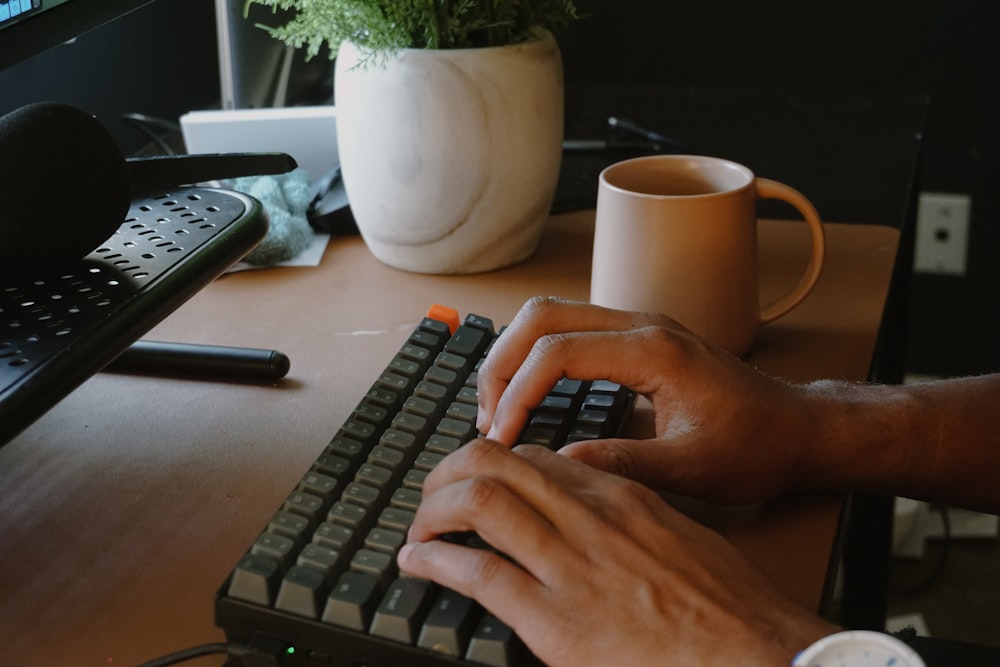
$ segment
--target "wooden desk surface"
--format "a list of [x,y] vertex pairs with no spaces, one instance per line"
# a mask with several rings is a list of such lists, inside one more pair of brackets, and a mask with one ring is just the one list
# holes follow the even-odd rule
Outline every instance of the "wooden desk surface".
[[[593,215],[592,211],[554,217],[535,256],[517,267],[489,274],[461,277],[412,275],[388,268],[375,261],[358,238],[333,239],[320,268],[279,268],[224,276],[179,309],[145,338],[281,349],[293,360],[289,377],[276,387],[261,387],[103,374],[90,379],[0,452],[0,665],[130,665],[194,645],[224,639],[213,623],[213,600],[216,589],[431,303],[439,302],[508,322],[525,300],[536,293],[587,299]],[[889,227],[830,224],[827,266],[813,294],[792,314],[762,329],[749,360],[770,374],[801,381],[824,377],[864,380],[868,373],[899,234]],[[752,507],[716,508],[692,503],[689,510],[727,535],[796,600],[818,609],[840,512],[838,497],[796,497]],[[771,295],[795,280],[804,260],[809,234],[799,222],[761,221],[762,293]],[[219,665],[217,656],[189,664]]]

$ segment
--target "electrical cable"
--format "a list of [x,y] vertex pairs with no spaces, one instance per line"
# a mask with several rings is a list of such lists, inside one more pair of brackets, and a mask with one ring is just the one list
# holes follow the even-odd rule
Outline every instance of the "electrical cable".
[[950,520],[947,507],[943,505],[937,505],[933,507],[940,513],[942,522],[941,554],[934,566],[922,580],[908,586],[890,586],[890,593],[901,597],[917,595],[928,589],[943,572],[948,561],[952,536]]
[[164,119],[154,117],[139,113],[126,113],[121,116],[122,121],[139,131],[155,144],[167,155],[173,155],[177,153],[163,137],[155,132],[154,128],[166,131],[168,135],[177,135],[181,133],[180,124]]
[[230,647],[227,643],[210,643],[181,650],[152,660],[141,664],[137,667],[167,667],[200,657],[218,654],[228,654]]

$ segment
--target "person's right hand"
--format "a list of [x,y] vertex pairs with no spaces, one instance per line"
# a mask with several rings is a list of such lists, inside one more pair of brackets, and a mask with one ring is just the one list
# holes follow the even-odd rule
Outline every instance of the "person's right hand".
[[562,448],[561,453],[607,471],[629,477],[653,487],[718,502],[742,503],[755,502],[801,486],[800,454],[813,444],[817,418],[809,389],[768,378],[733,355],[704,341],[665,315],[610,310],[592,305],[538,297],[527,303],[497,342],[479,372],[479,429],[490,438],[513,447],[531,412],[562,376],[588,380],[605,379],[620,383],[649,398],[655,410],[655,438],[648,440],[605,440],[575,443]]
[[[510,626],[540,660],[553,667],[580,667],[616,665],[787,666],[796,652],[838,629],[788,598],[723,537],[686,517],[645,486],[568,459],[540,446],[509,447],[489,440],[475,440],[447,456],[425,479],[422,500],[397,560],[403,573],[432,580],[473,599]],[[472,532],[494,549],[475,549],[442,537]]]

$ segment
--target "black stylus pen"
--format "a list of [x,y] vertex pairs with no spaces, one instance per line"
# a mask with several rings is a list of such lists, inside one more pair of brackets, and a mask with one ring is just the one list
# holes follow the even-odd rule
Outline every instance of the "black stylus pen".
[[111,372],[143,374],[211,380],[264,383],[274,382],[284,377],[291,365],[287,355],[274,350],[180,343],[144,341],[134,343],[103,370]]

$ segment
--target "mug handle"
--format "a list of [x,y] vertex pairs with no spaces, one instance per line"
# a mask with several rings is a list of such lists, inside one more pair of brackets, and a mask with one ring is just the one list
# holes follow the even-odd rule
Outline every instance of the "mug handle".
[[760,314],[760,324],[764,324],[775,320],[786,314],[799,304],[812,290],[820,275],[825,257],[825,234],[821,219],[812,203],[801,193],[791,187],[773,180],[762,178],[756,178],[757,199],[775,199],[787,202],[802,214],[810,229],[812,245],[810,259],[804,274],[797,285],[790,291],[775,301],[763,307]]

